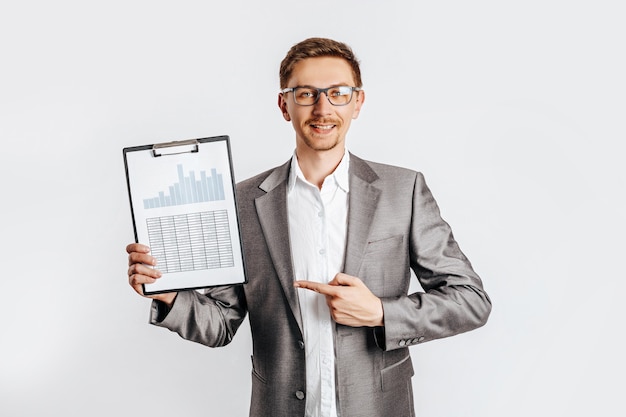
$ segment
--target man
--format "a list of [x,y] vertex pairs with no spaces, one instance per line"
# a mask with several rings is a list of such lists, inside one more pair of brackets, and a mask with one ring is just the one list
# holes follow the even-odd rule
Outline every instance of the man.
[[[296,134],[296,149],[291,161],[238,184],[237,196],[248,283],[241,286],[226,286],[210,289],[204,295],[194,291],[153,295],[151,322],[177,332],[183,337],[212,347],[229,343],[248,312],[253,343],[251,416],[395,417],[414,416],[411,379],[413,372],[408,346],[468,331],[484,325],[492,307],[479,278],[456,243],[420,173],[396,167],[364,161],[346,151],[345,142],[352,118],[356,120],[365,99],[358,62],[347,45],[329,39],[311,38],[293,46],[281,64],[278,105],[285,120],[291,122]],[[142,284],[154,282],[161,273],[145,265],[157,265],[146,246],[131,243],[127,248],[129,255],[129,283],[142,296]],[[408,295],[411,268],[425,291]]]

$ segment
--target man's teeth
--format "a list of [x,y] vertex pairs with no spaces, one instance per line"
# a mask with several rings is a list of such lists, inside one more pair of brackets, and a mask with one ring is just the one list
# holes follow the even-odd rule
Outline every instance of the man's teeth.
[[335,126],[333,125],[317,125],[313,124],[312,126],[315,128],[325,130],[329,130],[333,128]]

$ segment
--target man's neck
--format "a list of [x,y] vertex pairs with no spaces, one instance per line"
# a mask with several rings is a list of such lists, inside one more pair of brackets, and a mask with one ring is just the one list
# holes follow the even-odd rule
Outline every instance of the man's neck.
[[343,158],[345,151],[344,147],[339,147],[326,151],[309,151],[296,149],[296,154],[299,166],[303,174],[307,181],[321,189],[324,180],[328,175],[332,174]]

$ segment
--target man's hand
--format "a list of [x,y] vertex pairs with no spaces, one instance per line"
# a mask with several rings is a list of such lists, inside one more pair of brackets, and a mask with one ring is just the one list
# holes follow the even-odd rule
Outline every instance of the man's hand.
[[129,283],[134,290],[142,296],[155,299],[163,302],[169,306],[172,305],[177,293],[173,292],[146,296],[143,292],[142,284],[153,283],[162,276],[160,271],[151,267],[157,264],[156,259],[149,254],[150,248],[142,244],[135,243],[127,245],[126,249],[128,254],[129,264],[128,273]]
[[354,327],[368,326],[369,327],[381,326],[384,324],[383,315],[383,309],[381,300],[373,294],[359,278],[342,273],[338,273],[333,280],[326,284],[318,283],[310,281],[295,281],[294,287],[308,289],[323,294],[326,298],[332,318],[338,323]]

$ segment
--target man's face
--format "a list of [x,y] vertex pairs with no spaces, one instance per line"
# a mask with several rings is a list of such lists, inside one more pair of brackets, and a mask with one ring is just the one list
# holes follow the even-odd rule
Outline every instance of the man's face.
[[[296,135],[296,147],[298,151],[312,151],[321,152],[336,149],[343,153],[345,138],[352,119],[357,118],[364,100],[364,91],[355,91],[349,104],[342,106],[335,106],[330,103],[325,93],[321,94],[316,104],[309,106],[296,105],[292,92],[279,94],[278,104],[286,121],[292,122]],[[351,67],[344,59],[335,57],[306,58],[295,65],[291,76],[286,87],[300,87],[305,86],[323,88],[334,86],[355,86]]]

